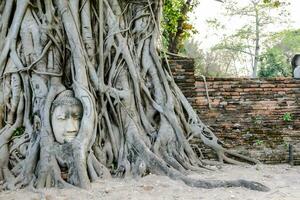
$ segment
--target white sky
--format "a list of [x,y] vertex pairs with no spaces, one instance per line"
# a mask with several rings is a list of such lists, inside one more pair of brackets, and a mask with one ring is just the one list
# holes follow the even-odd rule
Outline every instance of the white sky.
[[[216,44],[220,40],[220,36],[215,36],[208,32],[208,28],[206,22],[206,20],[214,18],[218,19],[228,27],[227,31],[229,33],[239,26],[237,25],[242,24],[246,21],[240,18],[236,18],[229,20],[223,16],[224,10],[221,3],[214,0],[201,0],[199,5],[191,16],[191,21],[199,32],[193,36],[194,39],[201,42],[201,48],[206,49]],[[291,4],[287,9],[290,13],[291,24],[290,25],[291,28],[300,28],[300,0],[288,0]],[[272,27],[272,31],[279,31],[285,28],[282,26],[277,26],[276,28]],[[240,0],[241,3],[248,0]]]

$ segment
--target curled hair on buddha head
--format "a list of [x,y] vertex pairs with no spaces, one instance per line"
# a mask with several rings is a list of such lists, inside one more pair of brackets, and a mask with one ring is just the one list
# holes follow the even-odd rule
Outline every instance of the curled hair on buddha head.
[[71,90],[65,90],[58,95],[57,96],[53,102],[51,108],[51,112],[53,112],[56,107],[63,105],[71,105],[69,106],[76,105],[82,107],[82,105],[80,101],[76,98],[73,91]]
[[300,58],[300,54],[295,54],[293,58],[292,59],[291,63],[293,71],[297,66],[296,65],[296,63],[297,59]]

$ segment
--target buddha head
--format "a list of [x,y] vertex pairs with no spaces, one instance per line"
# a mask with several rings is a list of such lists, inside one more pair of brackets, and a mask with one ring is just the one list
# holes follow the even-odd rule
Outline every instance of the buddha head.
[[294,70],[297,66],[300,66],[300,54],[295,54],[293,58],[292,59],[292,66]]
[[73,91],[69,90],[65,90],[57,96],[52,105],[51,112],[51,122],[54,135],[56,141],[61,144],[70,142],[77,136],[80,126],[83,110],[81,102],[76,98],[75,99]]

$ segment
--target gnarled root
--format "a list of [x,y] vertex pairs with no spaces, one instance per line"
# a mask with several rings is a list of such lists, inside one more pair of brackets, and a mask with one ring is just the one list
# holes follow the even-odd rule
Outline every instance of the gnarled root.
[[[40,1],[18,0],[12,5],[11,1],[4,1],[0,14],[8,13],[8,16],[0,17],[0,39],[6,37],[5,41],[0,40],[0,69],[4,77],[5,95],[3,99],[8,111],[6,118],[8,124],[0,131],[0,180],[5,182],[5,187],[10,189],[28,187],[76,187],[89,188],[91,182],[101,178],[134,176],[135,177],[144,176],[150,172],[168,176],[173,179],[180,180],[191,186],[205,188],[228,187],[242,187],[266,192],[268,188],[258,183],[243,180],[229,181],[209,181],[192,179],[187,176],[191,171],[197,172],[209,169],[206,162],[198,158],[187,138],[198,137],[218,154],[220,161],[236,164],[242,164],[226,156],[230,155],[249,162],[258,163],[254,160],[225,149],[218,139],[202,122],[175,83],[168,66],[163,66],[158,49],[160,16],[162,0],[133,1],[117,0],[50,0]],[[72,141],[58,143],[56,136],[52,131],[51,116],[51,106],[56,97],[65,89],[73,90],[77,99],[81,102],[83,113],[78,133]],[[12,134],[21,126],[25,127],[18,140]],[[16,153],[24,151],[21,156]]]
[[225,181],[216,180],[214,181],[198,180],[190,178],[180,172],[172,167],[167,165],[165,161],[161,159],[147,148],[145,144],[139,139],[135,133],[133,133],[129,136],[133,143],[130,145],[133,145],[135,150],[138,154],[142,156],[147,166],[152,173],[165,175],[175,180],[181,180],[188,185],[194,187],[204,188],[209,189],[223,187],[244,187],[253,190],[261,191],[265,192],[270,190],[269,188],[261,184],[256,182],[243,180]]

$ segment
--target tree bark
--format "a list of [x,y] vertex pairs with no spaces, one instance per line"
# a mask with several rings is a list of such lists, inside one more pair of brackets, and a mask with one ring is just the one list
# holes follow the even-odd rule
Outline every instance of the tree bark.
[[[195,180],[185,176],[190,171],[197,171],[208,167],[206,162],[199,159],[186,138],[200,137],[204,143],[215,150],[221,162],[225,161],[236,164],[240,163],[227,157],[227,154],[256,163],[257,161],[224,149],[218,139],[200,119],[173,80],[169,67],[161,64],[157,42],[160,36],[159,28],[162,5],[162,1],[147,0],[142,2],[119,0],[100,0],[96,1],[86,0],[50,0],[29,2],[25,0],[14,1],[16,9],[9,9],[11,1],[5,1],[4,10],[0,10],[0,16],[9,11],[9,29],[2,24],[7,24],[7,18],[1,18],[0,35],[4,35],[5,41],[1,46],[0,65],[3,87],[3,99],[6,111],[6,124],[0,132],[0,177],[2,189],[17,189],[29,186],[38,187],[76,187],[89,188],[91,182],[101,178],[132,176],[143,176],[151,172],[166,175],[174,179],[179,179],[192,186],[205,188],[226,187],[244,187],[255,190],[268,191],[267,187],[258,183],[243,180],[233,181],[217,181]],[[83,112],[79,130],[75,138],[68,142],[60,143],[54,133],[51,119],[54,101],[66,90],[73,90],[82,107]]]
[[260,28],[259,15],[257,7],[257,3],[252,3],[254,4],[255,16],[255,47],[254,60],[253,69],[252,78],[256,78],[257,76],[257,70],[259,61],[260,53]]

